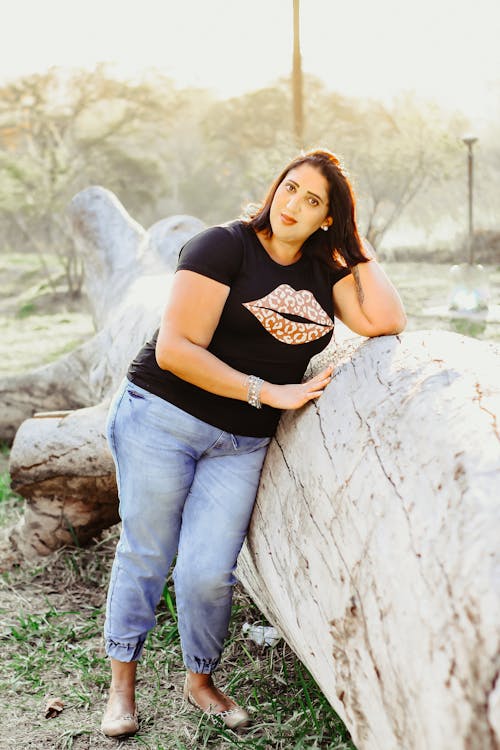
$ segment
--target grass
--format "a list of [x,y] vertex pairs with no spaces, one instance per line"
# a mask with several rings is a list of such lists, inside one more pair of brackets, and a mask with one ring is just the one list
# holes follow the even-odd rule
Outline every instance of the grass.
[[10,475],[6,472],[0,473],[0,527],[4,527],[9,520],[9,523],[15,514],[20,514],[24,500],[12,491],[10,485]]
[[26,371],[50,362],[76,347],[94,334],[93,323],[83,300],[75,301],[65,295],[63,280],[56,275],[56,261],[48,259],[54,273],[53,282],[55,290],[44,280],[40,281],[40,263],[36,254],[4,253],[0,257],[0,377]]
[[[101,639],[106,588],[117,532],[115,527],[89,549],[62,550],[36,567],[22,567],[3,574],[1,589],[1,614],[2,677],[0,696],[1,704],[10,706],[9,721],[3,732],[4,747],[18,750],[60,748],[103,750],[118,744],[103,737],[98,730],[109,679],[109,670]],[[183,668],[170,580],[158,609],[158,624],[149,637],[139,672],[138,693],[141,727],[137,736],[126,741],[126,747],[171,750],[249,748],[256,750],[320,748],[334,750],[354,750],[349,734],[312,679],[284,641],[273,648],[258,646],[241,635],[244,621],[261,621],[261,615],[240,587],[236,589],[230,631],[222,665],[217,672],[218,684],[247,706],[254,719],[252,728],[245,734],[237,735],[185,705],[182,699]],[[44,706],[47,698],[61,697],[65,705],[63,712],[55,719],[44,719]]]
[[10,483],[10,476],[8,472],[8,460],[9,450],[7,446],[0,442],[0,528],[4,527],[8,523],[12,524],[20,515],[24,501],[21,497],[12,491]]
[[[490,322],[482,326],[460,317],[452,319],[435,316],[430,318],[425,309],[446,304],[450,288],[450,265],[442,264],[407,262],[386,262],[382,265],[396,287],[403,301],[408,317],[408,325],[406,330],[433,329],[449,330],[482,339],[500,341],[500,323]],[[500,266],[489,266],[488,271],[492,304],[500,305]]]

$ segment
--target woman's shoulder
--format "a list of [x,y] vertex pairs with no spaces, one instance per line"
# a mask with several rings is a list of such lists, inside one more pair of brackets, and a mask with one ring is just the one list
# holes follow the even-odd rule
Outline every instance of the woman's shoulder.
[[241,232],[244,230],[238,226],[241,222],[236,221],[209,227],[192,237],[181,249],[177,270],[190,270],[195,271],[227,283],[231,280],[240,268],[244,251]]
[[218,243],[222,242],[226,244],[234,243],[240,241],[244,235],[246,230],[244,222],[238,219],[223,223],[209,226],[194,235],[187,241],[182,249],[187,246],[196,245],[208,245],[212,242]]
[[194,247],[210,247],[211,243],[229,245],[236,242],[243,232],[243,228],[239,226],[242,222],[236,220],[230,222],[212,225],[203,229],[186,241],[181,250],[181,254],[187,249]]

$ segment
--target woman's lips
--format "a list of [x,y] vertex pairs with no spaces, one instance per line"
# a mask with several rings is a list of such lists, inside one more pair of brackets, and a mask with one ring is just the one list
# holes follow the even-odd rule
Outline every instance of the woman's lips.
[[290,226],[298,222],[297,221],[297,220],[281,212],[280,217],[283,223]]
[[[310,291],[306,290],[297,291],[286,284],[282,284],[269,294],[260,299],[242,304],[255,316],[268,332],[281,342],[294,345],[311,342],[326,334],[333,329],[334,323],[321,307]],[[278,313],[292,314],[313,321],[310,323],[306,323],[291,321]]]

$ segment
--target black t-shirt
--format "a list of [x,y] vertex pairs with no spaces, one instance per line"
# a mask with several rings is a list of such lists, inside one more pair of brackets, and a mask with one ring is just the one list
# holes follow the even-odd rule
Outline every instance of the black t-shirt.
[[[177,270],[190,270],[230,286],[230,291],[208,350],[227,364],[244,373],[257,375],[269,382],[280,384],[300,382],[311,358],[325,348],[332,336],[334,328],[332,286],[351,271],[345,268],[332,269],[305,251],[296,263],[286,266],[276,263],[266,251],[252,228],[239,220],[226,225],[206,229],[188,241],[181,250]],[[187,382],[158,366],[154,355],[158,330],[151,341],[147,342],[130,365],[128,379],[209,424],[231,433],[250,436],[270,436],[275,432],[281,411],[265,405],[259,410],[242,401],[213,394]]]

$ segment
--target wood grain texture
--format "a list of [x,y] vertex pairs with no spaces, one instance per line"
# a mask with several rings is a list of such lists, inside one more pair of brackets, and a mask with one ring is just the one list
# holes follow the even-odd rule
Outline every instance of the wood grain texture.
[[322,399],[299,412],[285,414],[268,453],[248,539],[239,561],[238,575],[256,603],[283,634],[349,728],[359,749],[404,750],[492,750],[499,747],[500,591],[500,438],[498,428],[500,409],[499,352],[490,345],[450,333],[427,331],[346,343],[334,356],[338,369]]

